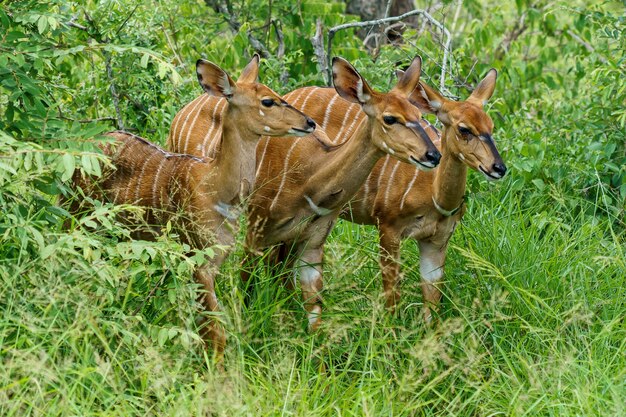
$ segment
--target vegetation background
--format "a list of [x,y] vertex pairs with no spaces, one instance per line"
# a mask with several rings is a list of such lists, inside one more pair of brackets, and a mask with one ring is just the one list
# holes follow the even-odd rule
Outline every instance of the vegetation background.
[[[496,124],[495,136],[511,173],[494,185],[471,173],[469,180],[469,210],[453,238],[447,264],[445,296],[438,325],[429,329],[421,322],[416,245],[407,241],[403,253],[403,303],[398,317],[389,317],[382,307],[375,230],[341,222],[331,235],[326,258],[325,323],[319,335],[308,335],[298,296],[262,270],[257,271],[258,288],[250,308],[243,307],[238,282],[238,252],[225,268],[219,285],[229,337],[225,373],[216,372],[202,349],[195,324],[197,287],[189,275],[196,260],[170,234],[155,242],[132,241],[114,216],[121,208],[98,202],[67,231],[60,226],[70,216],[57,201],[75,170],[98,176],[106,161],[96,149],[100,133],[122,127],[163,144],[175,112],[200,93],[193,70],[196,59],[204,56],[236,76],[256,49],[264,55],[261,80],[281,93],[306,85],[326,83],[310,41],[319,18],[325,37],[332,26],[361,19],[345,11],[378,17],[388,2],[217,0],[103,1],[15,0],[0,5],[0,416],[149,416],[322,415],[345,416],[489,415],[626,416],[626,261],[625,256],[626,136],[626,6],[620,1],[548,0],[426,0],[395,2],[395,13],[415,7],[428,11],[451,35],[449,64],[442,78],[445,94],[465,98],[476,81],[492,66],[499,70],[498,86],[488,109]],[[380,90],[391,86],[393,69],[407,63],[417,52],[424,57],[424,81],[440,88],[445,37],[437,27],[417,15],[404,28],[338,31],[333,40],[333,53],[347,58]],[[368,15],[364,6],[375,3],[379,7]]]

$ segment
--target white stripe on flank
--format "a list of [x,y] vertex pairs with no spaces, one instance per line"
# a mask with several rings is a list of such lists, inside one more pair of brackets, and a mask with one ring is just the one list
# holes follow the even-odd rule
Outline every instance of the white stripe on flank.
[[[387,153],[385,160],[385,161],[382,167],[377,180],[376,192],[376,196],[377,196],[379,191],[380,191],[380,187],[381,181],[386,169],[388,163],[390,159],[390,155],[388,154]],[[376,203],[376,199],[375,197],[374,203],[371,208],[372,209],[370,213],[371,217],[374,217],[374,211]]]
[[382,177],[384,174],[388,163],[390,159],[390,155],[388,153],[385,158],[385,161],[382,167],[377,180],[377,189],[380,189],[380,185],[381,183]]
[[[190,135],[193,130],[193,125],[188,127],[187,125],[192,114],[196,109],[194,107],[187,116],[185,122],[181,128],[181,135],[186,132],[187,134],[185,140],[184,146],[180,150],[181,153],[187,153]],[[197,112],[193,119],[194,123],[198,116],[202,111],[204,107],[211,98],[212,97],[207,95],[204,101],[199,104],[197,108]],[[211,128],[214,123],[211,120]]]
[[223,117],[226,107],[227,102],[225,99],[219,101],[215,107],[211,117],[211,125],[200,144],[202,148],[202,156],[205,157],[215,158],[216,149],[219,145],[222,138],[223,128],[219,134],[215,131],[222,128],[221,124],[216,123],[216,114],[219,108],[221,123],[225,122]]
[[303,88],[298,91],[297,95],[292,92],[286,94],[283,98],[287,101],[293,106],[294,106],[295,108],[296,104],[305,92],[307,88]]
[[255,177],[258,177],[260,172],[260,170],[264,160],[269,142],[271,140],[268,136],[266,139],[265,137],[265,145],[264,145],[260,160],[259,161],[257,165],[257,169],[255,173]]
[[[188,151],[188,146],[190,137],[194,129],[195,124],[203,109],[206,103],[206,100],[200,107],[198,111],[191,122],[190,126],[187,129],[187,135],[185,140],[185,144],[183,153],[187,153]],[[213,118],[211,121],[210,119],[211,125],[211,129],[215,122]],[[214,107],[217,107],[217,103],[216,106]]]
[[[188,164],[187,171],[184,178],[184,183],[185,181],[186,186],[190,186],[191,182],[191,173],[193,166],[198,162],[194,160],[190,160]],[[182,184],[178,184],[178,186],[182,186]],[[180,182],[180,177],[179,180]]]
[[[173,133],[173,141],[172,145],[175,143],[176,144],[175,149],[172,150],[175,152],[181,152],[181,142],[183,135],[184,124],[188,118],[190,113],[196,108],[199,103],[204,101],[208,98],[208,94],[203,94],[195,99],[189,103],[181,110],[174,126]],[[177,132],[178,125],[180,124],[181,119],[184,119],[183,125],[179,131]]]
[[[353,105],[349,105],[348,109],[346,113],[340,129],[336,135],[333,143],[342,143],[350,137],[352,130],[352,128],[358,119],[360,119],[358,111],[361,107],[353,103]],[[342,137],[342,134],[346,126],[346,122],[349,120],[349,116],[353,109],[356,109],[356,112],[352,118],[352,122],[350,125],[345,138]]]
[[331,213],[333,211],[332,210],[321,207],[315,204],[312,199],[308,196],[304,195],[305,200],[307,201],[310,207],[316,214],[320,216],[324,216]]
[[393,180],[397,170],[400,164],[400,160],[397,160],[397,161],[393,168],[390,176],[388,180],[386,189],[385,193],[384,202],[385,207],[386,207],[388,203],[388,199],[390,191],[393,185]]
[[402,210],[407,196],[412,188],[412,187],[415,182],[419,172],[418,168],[414,168],[414,174],[410,182],[409,183],[407,188],[402,197],[400,205],[400,210]]
[[138,202],[140,198],[140,192],[142,183],[142,179],[145,173],[146,168],[151,160],[152,159],[156,156],[163,156],[156,152],[153,152],[151,156],[144,160],[139,176],[137,182],[135,193],[135,198],[134,202]]
[[[131,155],[135,155],[133,151],[135,146],[141,146],[141,142],[137,141],[138,140],[133,140],[133,144],[126,147],[122,150],[125,152],[130,152]],[[136,171],[137,159],[133,158],[131,167],[130,172],[130,176],[132,180]],[[124,203],[128,203],[128,197],[130,189],[130,182],[125,188],[124,196],[122,202]],[[145,165],[146,160],[143,160]],[[122,152],[119,153],[122,155]]]
[[301,106],[300,107],[301,111],[307,112],[306,111],[306,104],[309,99],[313,94],[315,92],[320,88],[318,87],[313,87],[309,93],[304,100]]
[[[162,159],[156,171],[153,182],[152,189],[152,207],[157,208],[158,208],[156,199],[157,191],[157,187],[159,180],[159,176],[162,169],[167,160],[167,158],[162,158]],[[159,203],[160,201],[160,195],[163,188],[164,187],[160,187],[159,194]]]
[[370,172],[370,174],[366,180],[364,186],[364,194],[362,203],[363,211],[367,213],[367,201],[369,193],[369,182],[373,176]]
[[321,128],[325,129],[328,123],[332,108],[335,102],[339,97],[339,95],[335,95],[328,104],[326,109],[325,114]]
[[183,119],[183,115],[186,111],[188,107],[192,106],[194,102],[202,96],[199,96],[191,102],[186,105],[178,112],[173,121],[172,127],[170,131],[170,146],[173,148],[170,150],[177,151],[178,149],[179,141],[180,139],[178,134],[177,136],[177,129],[181,119]]
[[270,206],[270,211],[273,210],[286,181],[287,175],[288,173],[289,161],[291,153],[293,152],[299,141],[295,140],[286,155],[284,164],[283,169],[283,174],[279,188]]
[[118,187],[116,187],[114,196],[112,202],[112,203],[116,204],[120,204],[118,202],[118,200],[120,189],[119,185]]

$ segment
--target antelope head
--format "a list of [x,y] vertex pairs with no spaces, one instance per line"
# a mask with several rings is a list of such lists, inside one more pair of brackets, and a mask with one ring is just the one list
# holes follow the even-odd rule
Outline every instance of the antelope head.
[[483,108],[484,105],[494,92],[497,75],[496,69],[491,69],[466,101],[455,101],[446,99],[436,91],[425,84],[421,83],[411,98],[413,102],[425,112],[435,114],[444,126],[444,136],[446,151],[473,169],[483,173],[488,180],[497,180],[504,177],[507,169],[497,149],[492,137],[493,125],[492,119],[487,115]]
[[382,93],[374,91],[352,65],[342,58],[335,57],[332,64],[334,85],[338,94],[343,98],[351,102],[360,104],[367,115],[371,126],[371,135],[373,143],[381,150],[415,166],[424,170],[432,169],[438,165],[441,155],[419,123],[421,116],[420,110],[411,104],[408,99],[409,94],[416,88],[419,83],[421,67],[421,59],[418,55],[413,61],[410,67],[390,92]]
[[225,98],[229,102],[229,106],[233,111],[237,112],[238,128],[248,130],[256,135],[279,136],[293,135],[298,136],[304,136],[314,131],[316,125],[313,120],[287,103],[276,93],[266,86],[258,82],[259,62],[259,55],[255,54],[243,71],[236,84],[226,72],[212,62],[200,59],[196,64],[196,71],[199,82],[202,87],[208,94]]

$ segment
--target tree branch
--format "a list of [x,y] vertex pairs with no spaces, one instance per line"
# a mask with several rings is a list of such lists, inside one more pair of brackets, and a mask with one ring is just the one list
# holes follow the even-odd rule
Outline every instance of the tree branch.
[[[119,103],[119,98],[112,69],[111,60],[111,53],[105,49],[101,49],[105,60],[105,64],[107,76],[109,83],[109,90],[110,90],[117,118],[117,128],[120,130],[124,130],[124,125]],[[97,41],[107,44],[110,43],[109,39],[103,37],[96,23],[88,13],[84,11],[85,18],[95,32],[95,37]]]
[[[445,86],[446,65],[450,55],[451,35],[444,25],[432,17],[429,13],[424,10],[414,10],[398,16],[385,18],[362,22],[356,22],[348,23],[336,26],[330,29],[328,33],[328,39],[326,57],[327,62],[330,62],[332,53],[332,41],[334,36],[338,31],[350,28],[360,28],[374,26],[386,23],[397,22],[405,19],[411,16],[420,15],[430,22],[434,26],[441,30],[445,37],[445,42],[443,43],[444,51],[441,68],[442,67],[440,82],[440,89],[443,90]],[[329,67],[327,70],[327,80],[332,79],[332,74]]]
[[[232,12],[232,4],[228,1],[223,2],[218,0],[205,0],[206,4],[211,7],[217,12],[222,15],[233,33],[238,33],[242,25],[235,17]],[[271,54],[263,43],[253,35],[251,30],[247,30],[246,33],[248,40],[253,49],[265,58],[269,58]]]
[[321,71],[324,77],[326,85],[331,85],[331,79],[329,79],[329,71],[328,62],[324,51],[323,30],[323,25],[322,20],[318,17],[316,24],[316,28],[315,35],[311,38],[311,42],[313,46],[314,52],[318,62]]
[[[578,43],[582,45],[587,51],[591,53],[595,53],[596,51],[594,47],[585,41],[579,36],[570,29],[569,29],[565,32],[569,35]],[[608,61],[604,57],[598,54],[598,59],[605,65]]]

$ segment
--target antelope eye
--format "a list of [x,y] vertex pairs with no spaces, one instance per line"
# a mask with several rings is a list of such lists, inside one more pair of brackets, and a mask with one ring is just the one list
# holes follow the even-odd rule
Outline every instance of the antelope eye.
[[266,107],[271,107],[276,104],[275,103],[273,99],[263,99],[262,101],[261,99],[261,104]]
[[392,125],[396,123],[397,123],[397,118],[393,116],[384,116],[383,119],[384,123],[388,125]]
[[472,134],[471,130],[466,127],[459,127],[459,132],[463,135],[470,135]]

